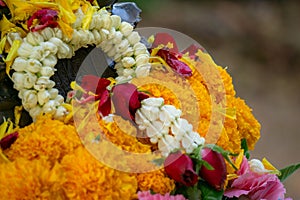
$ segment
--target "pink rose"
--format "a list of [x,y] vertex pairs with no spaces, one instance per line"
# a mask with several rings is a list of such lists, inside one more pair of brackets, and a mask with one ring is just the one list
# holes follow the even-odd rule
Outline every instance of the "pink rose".
[[229,189],[226,190],[224,194],[225,196],[230,198],[235,197],[239,197],[245,195],[252,200],[260,200],[264,199],[269,200],[285,200],[284,195],[286,191],[283,185],[275,174],[258,174],[254,172],[250,171],[250,167],[246,158],[244,158],[240,169],[238,172],[239,177],[233,181]]
[[179,151],[175,153],[171,153],[166,159],[164,163],[164,167],[166,172],[168,176],[178,182],[183,184],[187,186],[191,186],[195,185],[198,181],[198,176],[194,170],[193,167],[193,163],[190,157],[185,154],[183,154]]

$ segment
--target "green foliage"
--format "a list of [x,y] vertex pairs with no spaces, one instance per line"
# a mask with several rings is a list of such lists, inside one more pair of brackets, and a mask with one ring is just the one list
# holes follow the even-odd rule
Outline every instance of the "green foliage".
[[241,141],[241,148],[244,149],[244,154],[248,160],[250,158],[250,154],[248,148],[248,146],[246,138],[243,138]]
[[198,188],[200,189],[201,193],[201,199],[204,200],[222,200],[224,191],[222,190],[223,191],[218,191],[212,187],[207,184],[206,182],[202,181],[201,180],[198,184]]
[[300,163],[297,164],[288,166],[278,171],[282,172],[280,173],[282,174],[278,176],[281,182],[282,182],[292,174],[300,168]]

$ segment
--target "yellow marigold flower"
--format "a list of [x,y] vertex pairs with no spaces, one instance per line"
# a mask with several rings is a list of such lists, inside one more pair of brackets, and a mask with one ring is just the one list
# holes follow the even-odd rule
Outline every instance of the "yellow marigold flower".
[[82,147],[75,150],[74,154],[67,155],[62,159],[61,163],[62,167],[66,174],[66,180],[63,185],[63,188],[66,194],[69,199],[125,199],[132,199],[135,195],[137,188],[137,183],[136,178],[132,175],[112,169],[102,164],[89,154],[87,150]]
[[49,162],[44,159],[39,159],[30,161],[22,158],[20,158],[12,162],[5,164],[0,164],[0,183],[1,199],[27,200],[36,199],[65,199],[64,192],[62,186],[64,179],[62,171],[59,165],[55,164],[53,167]]
[[241,138],[246,138],[248,147],[251,150],[253,150],[256,143],[259,140],[260,136],[260,130],[261,126],[259,122],[256,120],[251,111],[253,110],[246,105],[245,101],[239,98],[235,98],[235,103],[237,111],[237,123],[238,127],[237,128],[241,136]]
[[37,121],[26,127],[19,130],[19,137],[5,153],[10,160],[14,160],[18,158],[25,158],[29,160],[33,160],[39,158],[46,157],[53,165],[56,161],[60,161],[63,157],[65,155],[71,152],[79,146],[81,146],[81,143],[76,131],[75,127],[71,125],[67,125],[62,122],[57,120],[53,120],[50,116],[46,115],[38,118]]
[[136,175],[138,183],[139,190],[144,191],[152,190],[152,191],[156,193],[165,194],[170,192],[175,188],[175,184],[174,180],[170,179],[165,173],[163,169],[162,169],[160,170],[159,170],[151,172],[139,174]]

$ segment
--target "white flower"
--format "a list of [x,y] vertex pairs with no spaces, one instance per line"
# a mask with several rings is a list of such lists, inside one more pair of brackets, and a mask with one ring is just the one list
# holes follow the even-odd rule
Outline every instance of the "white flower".
[[134,74],[134,70],[132,69],[124,69],[123,74],[124,76],[128,77]]
[[108,30],[104,29],[100,29],[99,32],[103,41],[106,41],[110,32]]
[[159,98],[151,97],[146,99],[145,99],[141,102],[143,106],[144,105],[147,106],[160,107],[164,104],[164,100],[163,98]]
[[159,113],[160,111],[158,107],[148,106],[142,106],[140,109],[140,110],[149,121],[154,121],[158,119],[159,117]]
[[145,77],[149,75],[151,67],[151,64],[146,64],[138,66],[137,67],[135,70],[135,73],[137,77]]
[[102,16],[103,26],[104,29],[110,30],[112,26],[112,21],[111,17],[107,14],[107,15]]
[[121,52],[126,51],[126,50],[129,46],[129,43],[127,39],[124,39],[120,42],[122,43],[116,44],[115,49],[116,47],[117,52]]
[[115,37],[116,31],[114,27],[113,27],[109,30],[110,34],[109,34],[107,39],[110,40],[111,40]]
[[124,20],[121,24],[120,28],[119,28],[123,35],[127,37],[128,36],[130,35],[133,30],[133,26],[127,22],[124,22]]
[[162,156],[167,157],[171,151],[172,151],[180,147],[180,144],[176,141],[174,137],[170,135],[165,135],[165,137],[161,138],[158,142],[158,148],[161,152]]
[[137,56],[136,59],[136,65],[138,66],[146,64],[150,63],[149,62],[149,54],[141,54]]
[[56,110],[56,109],[59,105],[55,100],[51,100],[46,103],[44,105],[42,109],[44,113],[49,114],[55,114]]
[[25,71],[26,68],[28,63],[27,64],[27,60],[21,57],[17,57],[14,62],[12,66],[12,70],[13,69],[18,72]]
[[44,66],[55,67],[55,66],[57,63],[57,57],[54,55],[50,55],[46,57],[42,62]]
[[99,30],[102,28],[103,28],[104,22],[102,19],[102,18],[103,17],[98,14],[94,14],[91,21],[90,25],[90,29],[94,29]]
[[28,63],[27,68],[26,67],[25,71],[28,71],[32,73],[36,73],[40,71],[42,67],[42,65],[38,60],[34,59],[29,59],[27,63]]
[[115,34],[114,38],[112,38],[112,42],[115,44],[120,44],[121,43],[123,38],[123,34],[119,31],[116,31]]
[[168,133],[168,127],[165,127],[163,123],[159,121],[153,121],[148,127],[147,125],[146,132],[147,136],[151,138],[153,137],[157,137],[158,138],[162,137],[163,134],[164,136],[167,131]]
[[146,118],[140,110],[141,109],[138,109],[135,115],[135,122],[139,125],[139,129],[142,130],[143,130],[148,126],[150,125],[150,121]]
[[37,77],[33,74],[29,72],[22,73],[20,72],[16,72],[12,74],[12,79],[14,83],[14,88],[18,90],[22,89],[23,88],[29,89],[33,87],[36,81]]
[[135,59],[131,57],[125,57],[122,59],[122,63],[125,68],[130,68],[135,65]]
[[53,76],[55,71],[56,71],[56,69],[48,66],[44,66],[46,67],[42,67],[40,71],[40,73],[42,76],[46,76],[50,77]]
[[50,94],[48,91],[49,90],[42,90],[38,92],[37,95],[38,99],[38,103],[42,106],[43,105],[50,100],[51,95]]
[[88,32],[90,31],[86,30],[79,30],[78,33],[80,36],[80,44],[83,45],[87,45],[89,42],[89,37]]
[[260,174],[264,174],[270,172],[270,170],[265,169],[264,165],[263,164],[260,160],[256,159],[252,159],[248,162],[250,166],[250,170],[256,173]]
[[59,89],[53,88],[49,89],[48,91],[50,95],[50,99],[55,99],[58,95],[59,91],[57,90]]
[[61,39],[63,38],[63,34],[60,28],[54,28],[55,37]]
[[104,40],[106,41],[104,41],[99,45],[100,47],[103,51],[104,52],[106,53],[110,51],[113,47],[114,46],[112,42],[110,41]]
[[29,111],[30,116],[34,119],[32,120],[35,121],[37,117],[41,114],[42,110],[43,109],[39,106],[34,106],[36,107],[31,108]]
[[84,17],[84,14],[81,8],[77,9],[76,13],[75,11],[76,20],[72,25],[73,28],[76,29],[80,28],[81,26],[82,21]]
[[37,93],[35,90],[27,90],[23,92],[22,104],[26,110],[29,110],[37,105],[38,102]]
[[64,101],[64,97],[60,95],[57,95],[55,99],[54,99],[57,103],[62,104]]
[[44,40],[43,36],[40,33],[36,32],[29,32],[26,37],[26,41],[31,44],[31,45],[36,46],[43,42]]
[[53,37],[48,41],[51,42],[56,45],[58,49],[57,54],[57,56],[59,59],[64,58],[71,58],[73,55],[73,50],[70,46],[65,43],[60,39],[56,37]]
[[34,46],[29,57],[30,58],[38,60],[42,60],[46,58],[49,54],[50,56],[50,51],[45,49],[41,46]]
[[20,89],[18,95],[19,98],[22,99],[24,94],[24,92],[28,89]]
[[134,55],[137,56],[141,54],[147,54],[148,52],[148,51],[145,45],[139,42],[140,43],[137,43],[133,46],[134,50]]
[[121,52],[121,55],[125,57],[127,57],[125,56],[129,57],[133,56],[134,52],[133,48],[132,47],[128,47],[125,51]]
[[131,33],[130,34],[127,38],[130,44],[133,45],[139,42],[141,39],[140,34],[139,36],[138,32],[135,31]]
[[81,38],[84,37],[80,34],[82,33],[80,32],[75,29],[74,30],[72,36],[72,38],[70,42],[70,44],[77,45],[75,44],[80,44],[81,42]]
[[50,78],[46,76],[42,76],[38,78],[34,87],[36,90],[40,90],[48,88],[49,89],[54,87],[55,83],[55,82],[49,79]]
[[45,41],[46,41],[55,36],[55,33],[53,29],[48,27],[47,27],[40,32],[40,33],[43,37]]
[[92,33],[94,36],[95,44],[98,45],[102,42],[100,33],[95,29],[91,31],[93,32]]
[[34,47],[30,44],[24,41],[20,46],[18,49],[18,55],[21,57],[27,58],[28,57],[32,54],[33,48]]
[[159,116],[161,121],[162,121],[168,125],[172,123],[176,118],[180,117],[181,113],[181,111],[177,109],[175,109],[177,108],[171,105],[164,105],[163,107],[162,105],[161,111],[163,112],[160,112],[160,116]]
[[39,45],[46,51],[49,51],[50,53],[55,55],[57,53],[58,49],[58,48],[54,43],[50,42],[43,42]]
[[114,27],[116,29],[118,29],[120,27],[121,23],[121,18],[117,15],[113,15],[109,18],[111,18],[112,24],[111,23],[112,27]]
[[62,119],[67,113],[67,111],[65,107],[61,106],[60,106],[58,107],[57,108],[55,112],[54,117],[56,119]]
[[113,58],[116,54],[116,49],[115,48],[111,48],[110,51],[107,52],[107,56],[111,58]]

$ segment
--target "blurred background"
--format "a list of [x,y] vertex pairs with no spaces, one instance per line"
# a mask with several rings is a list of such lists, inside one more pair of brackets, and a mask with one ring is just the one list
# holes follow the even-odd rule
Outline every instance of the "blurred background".
[[[246,1],[186,0],[137,0],[135,1],[142,10],[142,21],[137,27],[161,27],[176,30],[190,36],[199,42],[210,54],[214,59],[216,63],[224,67],[228,67],[228,72],[232,75],[237,95],[245,99],[248,105],[253,108],[253,113],[262,125],[261,138],[252,154],[252,158],[260,158],[267,157],[276,167],[280,169],[290,164],[300,162],[300,128],[300,48],[300,3],[293,1],[274,1],[250,0]],[[291,197],[296,200],[300,198],[300,170],[284,182],[287,190],[287,197]]]

